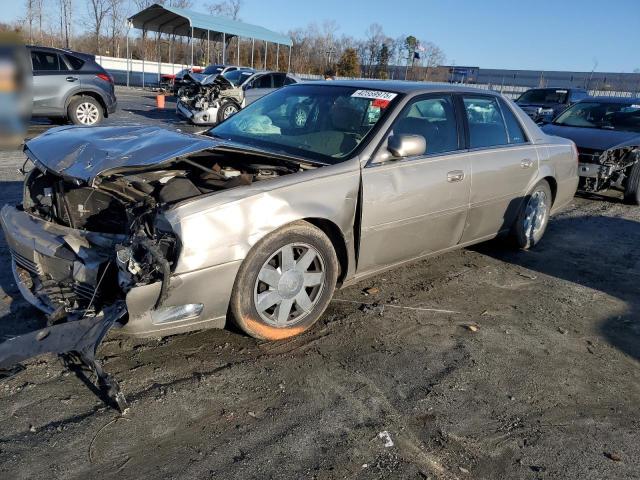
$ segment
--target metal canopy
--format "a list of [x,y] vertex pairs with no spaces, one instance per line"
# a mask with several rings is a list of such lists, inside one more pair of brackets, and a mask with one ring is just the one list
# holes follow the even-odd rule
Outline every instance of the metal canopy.
[[218,16],[210,15],[190,10],[154,4],[130,17],[129,20],[135,28],[168,34],[209,39],[216,41],[222,40],[224,34],[225,38],[237,37],[251,38],[273,43],[291,46],[292,42],[290,38],[262,27]]

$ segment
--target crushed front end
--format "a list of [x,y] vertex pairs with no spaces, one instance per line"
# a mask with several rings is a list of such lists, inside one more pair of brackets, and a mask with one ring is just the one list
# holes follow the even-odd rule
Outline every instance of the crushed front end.
[[197,125],[212,125],[238,111],[243,106],[244,94],[242,88],[235,86],[221,75],[205,77],[194,74],[186,74],[184,84],[177,92],[177,98],[176,113]]
[[640,160],[640,145],[622,145],[603,150],[584,148],[578,148],[579,158],[579,164],[578,173],[580,178],[579,189],[586,192],[597,192],[611,188],[615,188],[624,190],[629,176],[631,167]]

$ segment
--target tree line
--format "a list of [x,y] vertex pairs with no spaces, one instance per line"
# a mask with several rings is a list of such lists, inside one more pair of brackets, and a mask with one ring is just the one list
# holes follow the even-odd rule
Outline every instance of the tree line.
[[[129,36],[129,53],[132,58],[190,65],[193,40],[194,65],[204,65],[221,62],[224,49],[227,62],[261,68],[286,70],[289,59],[289,49],[271,44],[266,48],[264,43],[245,38],[231,38],[223,45],[219,42],[134,30],[130,30],[127,20],[131,15],[155,3],[181,8],[193,8],[193,0],[24,0],[24,16],[12,24],[0,24],[0,31],[12,31],[21,35],[25,43],[71,49],[88,53],[122,58],[126,56],[126,40]],[[359,38],[339,33],[339,25],[334,20],[326,20],[320,24],[311,23],[305,27],[291,29],[287,33],[293,42],[291,50],[291,70],[300,74],[336,75],[350,77],[410,79],[415,80],[443,80],[443,72],[438,68],[445,60],[445,53],[434,43],[409,34],[393,38],[385,34],[383,25],[372,23]],[[212,14],[242,20],[243,0],[223,0],[207,4],[206,8]]]

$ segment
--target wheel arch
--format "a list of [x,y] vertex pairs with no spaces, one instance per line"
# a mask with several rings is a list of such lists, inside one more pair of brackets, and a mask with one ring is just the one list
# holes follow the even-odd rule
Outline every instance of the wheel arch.
[[65,114],[67,115],[68,109],[72,101],[76,98],[86,96],[91,97],[99,103],[102,108],[104,118],[108,118],[108,109],[105,101],[100,93],[90,90],[79,90],[68,96],[65,105]]
[[301,219],[318,228],[324,232],[332,243],[337,256],[340,268],[338,276],[338,283],[342,283],[344,280],[349,270],[349,259],[346,240],[340,228],[333,222],[323,218],[311,217]]

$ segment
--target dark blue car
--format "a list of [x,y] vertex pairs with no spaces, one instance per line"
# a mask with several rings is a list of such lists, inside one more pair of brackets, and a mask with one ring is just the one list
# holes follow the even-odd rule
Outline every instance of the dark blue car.
[[579,170],[580,180],[579,189],[588,192],[597,192],[611,188],[623,190],[626,202],[636,205],[640,204],[640,98],[627,98],[593,97],[578,102],[560,114],[552,122],[541,127],[545,133],[570,139],[575,142],[579,153]]

